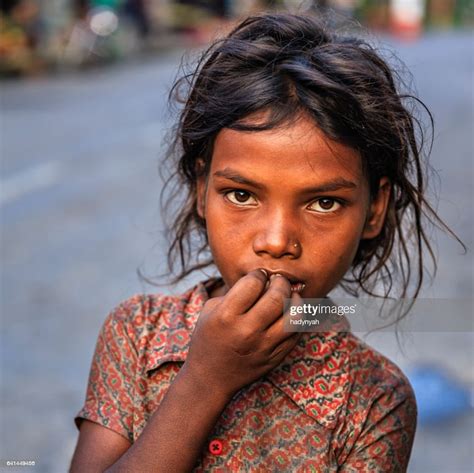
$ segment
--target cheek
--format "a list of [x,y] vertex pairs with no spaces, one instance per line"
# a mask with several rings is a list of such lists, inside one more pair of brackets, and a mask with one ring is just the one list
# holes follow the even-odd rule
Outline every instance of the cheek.
[[363,229],[363,225],[358,224],[354,221],[346,225],[340,227],[338,232],[333,240],[334,253],[336,253],[340,256],[341,263],[344,262],[348,265],[352,263],[358,248]]
[[239,252],[243,242],[233,233],[223,232],[218,228],[214,232],[212,229],[208,231],[209,239],[209,245],[215,261],[218,265],[220,261],[225,261],[235,259]]
[[246,239],[246,234],[245,230],[248,229],[247,221],[244,223],[245,217],[239,212],[232,212],[223,200],[224,197],[210,190],[207,202],[206,212],[207,228],[209,239],[217,246],[227,246],[241,243]]
[[217,251],[222,251],[229,248],[237,248],[242,244],[245,238],[237,222],[230,221],[221,214],[212,216],[213,214],[209,213],[210,218],[207,219],[207,227],[208,237],[211,248]]
[[358,215],[341,223],[333,241],[334,248],[338,250],[338,252],[345,261],[350,260],[349,264],[352,262],[360,242],[364,226],[364,220],[363,215]]
[[234,231],[225,231],[218,221],[217,225],[208,230],[208,241],[214,264],[228,287],[232,287],[241,276],[239,272],[239,256],[246,254],[246,248],[241,239]]
[[332,281],[342,277],[350,267],[358,249],[360,239],[362,234],[363,226],[361,219],[353,218],[338,221],[336,228],[326,229],[320,232],[317,238],[313,238],[313,259],[320,268],[323,268]]
[[228,216],[223,210],[219,202],[209,202],[207,209],[206,220],[206,226],[209,244],[213,257],[215,263],[223,274],[232,265],[231,262],[235,263],[237,255],[242,254],[244,248],[248,246],[248,243],[239,221],[235,221]]

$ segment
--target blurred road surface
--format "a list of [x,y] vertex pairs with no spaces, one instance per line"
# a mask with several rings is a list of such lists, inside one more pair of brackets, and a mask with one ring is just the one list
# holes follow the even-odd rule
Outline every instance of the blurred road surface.
[[[179,55],[172,54],[144,63],[128,64],[74,75],[2,84],[1,105],[1,306],[2,332],[1,347],[2,407],[0,459],[36,460],[35,473],[66,471],[78,436],[72,419],[83,403],[91,358],[99,328],[108,312],[124,299],[137,292],[152,292],[153,288],[143,286],[136,277],[137,266],[151,274],[164,270],[164,251],[158,201],[160,186],[158,167],[164,149],[162,139],[171,122],[165,98],[177,70]],[[413,73],[419,94],[435,115],[436,131],[432,163],[441,178],[439,211],[469,247],[473,246],[472,194],[474,145],[473,140],[473,36],[465,32],[429,34],[414,44],[391,43]],[[404,341],[405,353],[400,351],[393,333],[370,336],[368,341],[406,368],[418,361],[435,360],[465,382],[474,385],[472,333],[436,333],[410,334]],[[419,427],[410,472],[472,472],[473,418],[470,414],[442,426]],[[463,255],[459,246],[451,239],[441,234],[433,235],[440,256],[438,277],[424,297],[472,297],[473,284],[472,253]],[[201,278],[198,274],[182,288]]]

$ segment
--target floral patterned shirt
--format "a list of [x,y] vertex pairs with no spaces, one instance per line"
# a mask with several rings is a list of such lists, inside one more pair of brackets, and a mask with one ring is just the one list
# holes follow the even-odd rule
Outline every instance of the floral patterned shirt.
[[[416,426],[416,402],[410,385],[398,367],[350,333],[348,324],[348,331],[305,333],[283,362],[263,377],[239,391],[225,408],[214,427],[193,472],[406,472]],[[108,315],[99,334],[90,372],[85,403],[75,418],[76,427],[85,419],[98,423],[122,435],[132,442],[137,440],[186,358],[191,336],[200,312],[216,279],[212,278],[196,285],[180,296],[150,295],[136,295],[123,302]]]

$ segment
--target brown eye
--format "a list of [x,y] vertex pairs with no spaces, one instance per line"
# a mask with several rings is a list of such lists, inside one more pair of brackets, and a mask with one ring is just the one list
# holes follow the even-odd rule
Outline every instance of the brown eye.
[[247,201],[249,197],[249,194],[245,192],[241,191],[235,191],[234,194],[235,197],[238,202],[243,203]]
[[249,206],[257,204],[255,200],[248,192],[240,190],[235,190],[229,192],[225,194],[228,200],[236,205]]
[[331,210],[331,209],[335,203],[332,199],[320,199],[319,202],[320,207],[325,210]]
[[321,198],[312,203],[310,207],[310,208],[318,212],[322,213],[326,213],[333,212],[340,208],[341,204],[335,200],[330,198]]

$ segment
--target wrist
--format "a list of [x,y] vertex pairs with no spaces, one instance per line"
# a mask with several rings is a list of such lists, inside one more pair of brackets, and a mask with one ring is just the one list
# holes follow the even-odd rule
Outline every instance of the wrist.
[[231,400],[235,393],[234,391],[225,388],[222,383],[219,383],[214,380],[212,380],[205,374],[191,366],[189,363],[185,362],[178,374],[176,379],[183,389],[190,389],[197,396],[210,400],[217,407],[225,407]]

